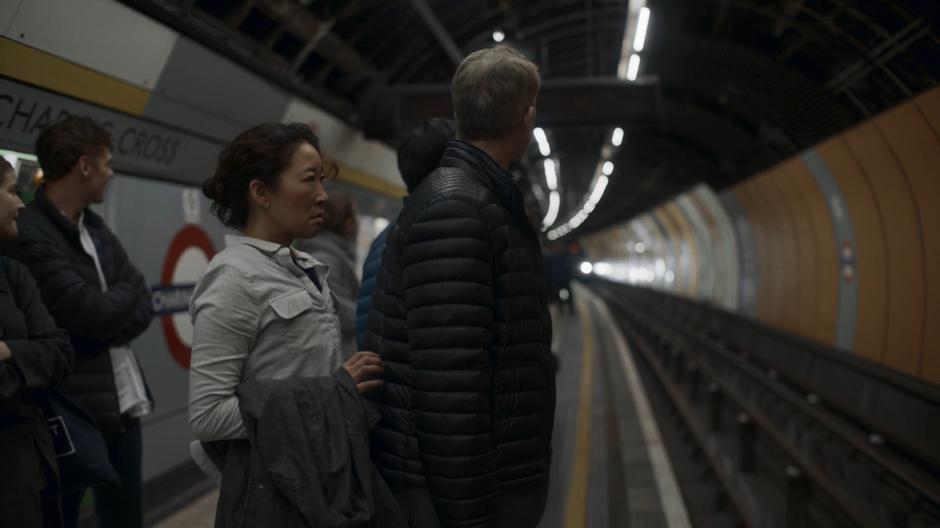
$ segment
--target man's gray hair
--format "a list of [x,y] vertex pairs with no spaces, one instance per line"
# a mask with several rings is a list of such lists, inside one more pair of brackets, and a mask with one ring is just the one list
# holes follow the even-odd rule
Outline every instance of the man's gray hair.
[[519,52],[507,46],[502,45],[473,52],[462,61],[453,78],[451,90],[459,137],[466,140],[491,139],[503,138],[520,127],[528,106],[534,105],[540,85],[540,78],[537,66]]

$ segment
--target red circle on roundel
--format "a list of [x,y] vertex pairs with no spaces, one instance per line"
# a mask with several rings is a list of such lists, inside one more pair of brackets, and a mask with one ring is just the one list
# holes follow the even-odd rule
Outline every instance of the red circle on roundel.
[[[204,230],[196,225],[190,224],[181,229],[172,240],[163,265],[161,277],[161,285],[171,285],[175,268],[183,252],[190,247],[196,247],[203,251],[209,261],[215,256],[215,250],[209,237]],[[172,315],[163,315],[161,322],[164,335],[172,356],[182,367],[188,369],[190,365],[191,349],[181,340],[174,327],[172,320]]]

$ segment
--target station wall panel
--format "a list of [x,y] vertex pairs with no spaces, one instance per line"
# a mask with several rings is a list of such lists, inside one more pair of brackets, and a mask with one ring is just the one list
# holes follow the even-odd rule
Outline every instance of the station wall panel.
[[720,196],[720,204],[727,211],[733,230],[733,235],[737,249],[738,276],[737,291],[737,301],[738,311],[750,317],[756,317],[756,305],[757,259],[756,245],[753,229],[739,200],[732,191],[725,191]]
[[825,197],[805,163],[792,162],[788,164],[789,172],[803,206],[810,225],[813,250],[809,269],[802,272],[811,274],[809,282],[813,291],[811,298],[812,305],[807,308],[807,312],[813,317],[813,323],[805,335],[827,344],[835,344],[838,312],[839,267],[837,253],[837,247],[832,220]]
[[774,226],[780,234],[780,248],[777,274],[781,276],[781,286],[778,311],[780,317],[775,323],[781,327],[795,333],[800,333],[799,320],[799,296],[800,280],[798,267],[800,248],[797,241],[797,235],[795,227],[795,215],[792,210],[794,198],[788,194],[788,190],[784,182],[786,175],[779,165],[766,176],[766,188],[777,216]]
[[786,317],[784,308],[786,283],[788,272],[785,259],[785,253],[789,250],[783,224],[786,220],[778,206],[778,200],[770,182],[770,172],[765,172],[757,177],[751,194],[756,206],[760,208],[761,222],[767,242],[765,245],[767,258],[764,268],[768,279],[768,292],[770,296],[768,302],[768,310],[765,322],[783,328],[788,328],[784,321]]
[[921,267],[923,273],[924,293],[922,297],[923,325],[922,349],[917,370],[921,377],[940,384],[940,206],[940,142],[918,107],[913,102],[895,108],[875,118],[874,122],[898,161],[910,187],[915,206],[914,211],[920,228],[920,239],[923,261]]
[[[120,3],[110,0],[65,1],[61,0],[27,0],[22,2],[8,1],[0,2],[9,6],[0,9],[0,15],[11,15],[5,27],[3,35],[14,41],[52,54],[145,89],[153,89],[159,79],[178,38],[174,31]],[[19,4],[14,12],[9,7]]]
[[754,296],[756,301],[755,306],[755,315],[757,319],[764,321],[769,320],[772,294],[770,273],[768,264],[770,260],[769,251],[766,241],[768,240],[764,226],[763,217],[765,210],[761,205],[754,200],[752,190],[755,185],[756,179],[751,179],[731,189],[741,206],[750,226],[755,244],[757,280],[755,281]]
[[924,279],[921,231],[910,186],[895,156],[874,124],[869,121],[844,133],[847,145],[871,183],[885,226],[886,242],[885,247],[888,258],[888,301],[887,336],[885,344],[885,364],[914,376],[918,375],[923,337],[924,303]]
[[[672,284],[657,276],[648,285],[733,309],[771,325],[860,356],[931,383],[940,383],[940,206],[940,86],[825,141],[724,191],[719,198],[710,191],[687,193],[634,221],[636,229],[619,237],[642,237],[641,231],[656,233],[655,251],[645,256],[627,255],[627,262],[648,267],[660,259],[666,264],[657,266],[675,274]],[[735,289],[723,285],[730,269]],[[709,193],[718,207],[708,203]]]
[[798,168],[804,164],[796,157],[780,165],[778,183],[785,197],[784,204],[789,210],[797,247],[795,272],[796,286],[793,292],[795,313],[794,320],[798,333],[802,335],[816,337],[815,327],[817,282],[819,274],[814,271],[816,246],[810,215],[802,190],[797,184]]
[[[871,183],[842,137],[835,137],[823,143],[816,149],[842,190],[847,206],[852,213],[856,228],[857,259],[858,305],[855,339],[855,352],[871,360],[879,362],[884,362],[889,300],[888,293],[888,257],[885,244],[885,225]],[[834,273],[839,274],[837,259],[833,258],[832,262],[819,262],[820,269],[832,269]],[[837,290],[833,285],[833,297]],[[831,224],[827,232],[832,233]],[[829,275],[820,273],[823,278]],[[830,243],[835,246],[835,239]]]

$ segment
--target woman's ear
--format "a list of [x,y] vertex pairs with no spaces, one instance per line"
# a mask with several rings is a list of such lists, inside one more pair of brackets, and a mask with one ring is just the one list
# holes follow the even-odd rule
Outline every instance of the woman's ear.
[[255,179],[250,182],[249,189],[250,200],[263,209],[269,209],[271,204],[271,198],[270,193],[265,185],[259,180]]

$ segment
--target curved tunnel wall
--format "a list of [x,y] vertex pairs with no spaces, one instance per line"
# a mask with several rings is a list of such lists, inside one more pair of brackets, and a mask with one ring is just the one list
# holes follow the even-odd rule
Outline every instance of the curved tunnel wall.
[[781,329],[849,351],[929,382],[940,383],[940,88],[935,88],[718,194],[702,185],[627,223],[587,237],[583,243],[599,274],[613,279],[666,290],[744,314]]

